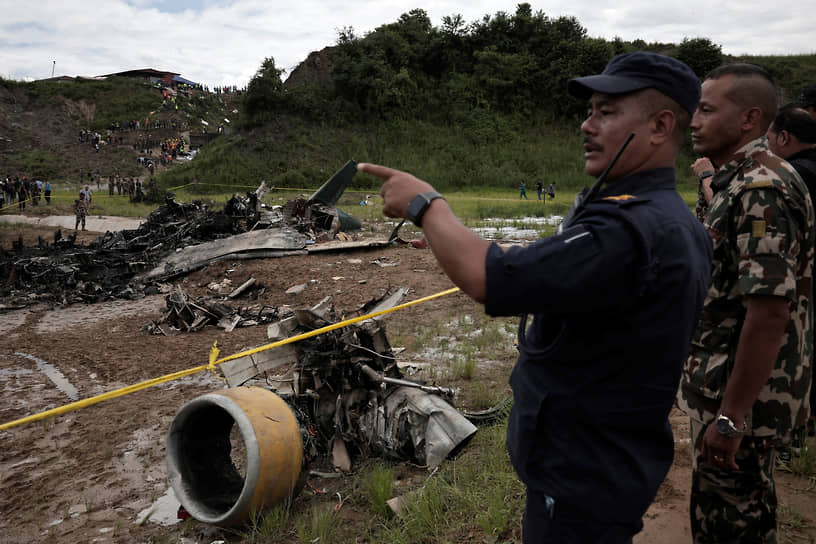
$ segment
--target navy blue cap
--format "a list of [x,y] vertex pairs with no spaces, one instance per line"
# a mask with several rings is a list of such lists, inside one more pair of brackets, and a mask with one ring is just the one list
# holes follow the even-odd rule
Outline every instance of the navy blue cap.
[[653,88],[671,98],[693,116],[701,96],[701,88],[699,78],[688,65],[676,59],[662,55],[642,51],[617,56],[610,60],[602,74],[571,79],[568,83],[568,92],[578,98],[587,99],[595,92],[613,95],[629,93],[649,88]]

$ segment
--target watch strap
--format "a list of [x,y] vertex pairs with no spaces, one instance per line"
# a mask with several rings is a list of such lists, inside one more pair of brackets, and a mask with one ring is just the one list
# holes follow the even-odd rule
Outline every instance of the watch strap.
[[428,191],[430,192],[421,193],[415,196],[408,206],[406,215],[417,227],[421,227],[422,218],[432,202],[437,199],[444,199],[444,197],[439,193],[435,191]]

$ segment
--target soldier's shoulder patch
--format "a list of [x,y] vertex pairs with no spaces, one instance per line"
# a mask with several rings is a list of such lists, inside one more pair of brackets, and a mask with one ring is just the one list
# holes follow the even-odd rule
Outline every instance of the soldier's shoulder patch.
[[744,187],[747,190],[766,188],[773,187],[775,185],[773,181],[769,179],[762,179],[764,180],[751,181],[747,182]]
[[620,195],[616,195],[605,197],[604,196],[603,200],[608,200],[612,201],[621,202],[633,200],[637,199],[636,195],[624,194]]

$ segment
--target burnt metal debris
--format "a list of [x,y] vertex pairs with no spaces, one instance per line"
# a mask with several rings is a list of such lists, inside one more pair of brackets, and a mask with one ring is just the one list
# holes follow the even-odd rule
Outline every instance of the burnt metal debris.
[[[180,286],[176,286],[172,291],[165,296],[166,309],[159,318],[144,325],[141,329],[156,335],[168,336],[182,332],[196,332],[209,325],[221,328],[228,332],[238,327],[254,326],[275,321],[280,315],[280,308],[268,305],[242,306],[234,308],[221,299],[203,298],[194,298],[182,290]],[[255,284],[255,279],[251,278],[227,295],[226,300],[237,297]]]
[[[223,363],[218,366],[231,388],[246,384],[262,386],[274,392],[288,404],[298,420],[307,463],[321,458],[330,459],[335,470],[349,471],[353,460],[375,456],[403,460],[434,467],[463,447],[476,432],[476,427],[453,406],[456,390],[405,379],[385,333],[384,323],[377,317],[289,344]],[[277,341],[333,323],[338,319],[338,313],[328,297],[309,310],[288,310],[269,326],[267,335],[271,341]],[[405,295],[408,289],[400,289],[383,299],[373,300],[359,311],[375,312],[395,306]]]
[[281,207],[267,208],[260,203],[268,190],[265,184],[245,196],[234,195],[220,211],[211,209],[199,199],[188,204],[178,203],[169,192],[164,204],[151,213],[138,229],[106,233],[88,245],[76,245],[76,233],[65,236],[57,229],[52,242],[41,239],[36,247],[23,247],[22,241],[14,244],[10,250],[0,249],[0,298],[6,302],[0,309],[18,307],[39,301],[67,304],[80,302],[89,303],[112,299],[134,299],[159,292],[159,283],[221,259],[262,258],[305,253],[304,247],[310,242],[338,238],[347,241],[349,236],[337,236],[359,227],[359,223],[334,207],[356,170],[354,161],[350,161],[308,199],[296,199]]

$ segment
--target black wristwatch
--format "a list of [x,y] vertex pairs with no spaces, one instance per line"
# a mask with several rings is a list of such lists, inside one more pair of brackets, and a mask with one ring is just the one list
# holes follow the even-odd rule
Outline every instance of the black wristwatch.
[[715,172],[711,170],[708,170],[701,172],[698,177],[698,180],[701,181],[706,178],[711,177],[715,175]]
[[743,428],[739,429],[735,424],[731,418],[719,412],[715,420],[715,425],[716,429],[720,434],[729,438],[741,437],[747,432],[747,422],[743,424]]
[[411,220],[417,227],[421,227],[422,218],[433,200],[440,198],[444,200],[444,197],[439,193],[435,191],[430,191],[416,195],[407,208],[407,218]]

